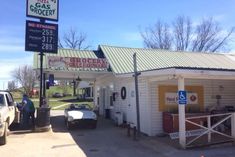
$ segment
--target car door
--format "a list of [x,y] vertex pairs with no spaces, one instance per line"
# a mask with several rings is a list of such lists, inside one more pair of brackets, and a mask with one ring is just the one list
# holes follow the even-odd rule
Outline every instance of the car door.
[[15,115],[15,107],[14,102],[12,97],[9,93],[5,95],[7,100],[8,107],[9,113],[10,118],[9,125],[14,121]]

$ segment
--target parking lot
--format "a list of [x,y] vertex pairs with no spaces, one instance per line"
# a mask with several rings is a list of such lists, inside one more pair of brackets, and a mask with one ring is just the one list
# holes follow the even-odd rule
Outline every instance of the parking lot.
[[132,157],[130,156],[141,157],[145,156],[148,157],[180,157],[184,156],[197,157],[233,157],[235,153],[234,145],[227,145],[208,148],[209,147],[186,150],[179,149],[165,142],[163,137],[151,137],[141,136],[141,140],[135,141],[126,135],[126,129],[115,126],[111,121],[100,118],[98,124],[97,129],[80,129],[78,128],[71,131],[67,130],[64,124],[63,111],[52,111],[51,115],[52,131],[40,133],[35,133],[28,131],[21,132],[13,131],[8,138],[8,144],[0,147],[0,152],[1,156],[16,157],[65,157],[73,157],[77,156],[82,157]]

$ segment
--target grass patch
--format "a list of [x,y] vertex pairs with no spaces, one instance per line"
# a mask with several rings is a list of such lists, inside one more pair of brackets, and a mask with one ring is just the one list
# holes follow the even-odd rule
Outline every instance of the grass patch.
[[[50,97],[48,104],[49,102],[49,108],[50,106],[52,110],[63,110],[68,107],[68,105],[72,103],[77,104],[85,104],[89,105],[93,110],[94,106],[93,102],[84,101],[82,102],[76,99],[70,99],[74,97],[69,98],[69,96],[67,99],[67,96],[65,100],[65,98],[57,98],[51,99]],[[39,99],[30,99],[33,101],[35,108],[39,107]],[[18,98],[14,100],[19,103],[19,101],[20,103],[22,99]],[[55,109],[53,108],[58,106],[62,106],[59,108],[57,108]],[[66,106],[63,106],[64,105]]]
[[[85,104],[89,106],[89,107],[93,109],[94,107],[93,102],[71,102],[75,104]],[[62,106],[59,108],[53,110],[63,110],[69,106],[67,105],[66,106]],[[55,107],[58,106],[60,105],[55,105]],[[71,103],[67,103],[67,104],[71,104]],[[53,108],[52,107],[52,109],[53,109]]]

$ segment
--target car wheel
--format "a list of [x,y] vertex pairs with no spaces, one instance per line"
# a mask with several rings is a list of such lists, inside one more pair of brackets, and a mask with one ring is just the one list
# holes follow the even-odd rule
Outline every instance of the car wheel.
[[0,145],[5,145],[7,142],[7,136],[8,124],[6,121],[5,124],[4,133],[2,137],[0,137]]

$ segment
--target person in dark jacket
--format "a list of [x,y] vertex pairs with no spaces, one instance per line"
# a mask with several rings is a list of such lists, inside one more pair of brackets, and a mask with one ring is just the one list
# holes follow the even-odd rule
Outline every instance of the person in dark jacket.
[[23,126],[27,128],[30,127],[30,121],[29,121],[31,118],[31,123],[33,128],[35,125],[35,108],[33,103],[29,98],[28,96],[24,94],[23,97],[22,101],[23,107]]

